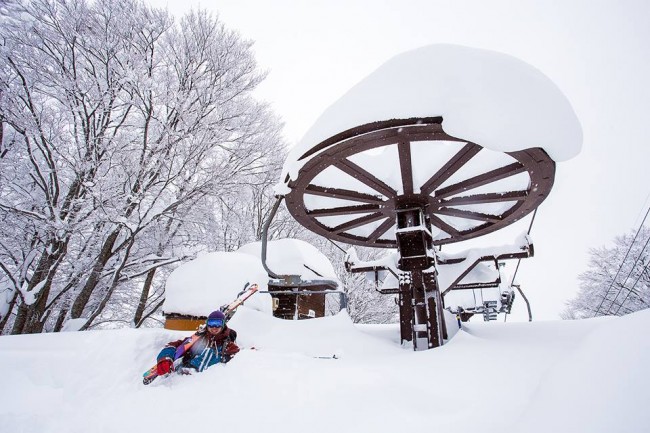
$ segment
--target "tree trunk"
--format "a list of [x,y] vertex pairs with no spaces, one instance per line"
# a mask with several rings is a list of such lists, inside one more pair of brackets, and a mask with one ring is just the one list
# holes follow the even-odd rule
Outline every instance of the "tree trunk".
[[[62,259],[65,256],[67,248],[67,242],[56,241],[51,243],[42,254],[35,271],[28,285],[27,292],[30,292],[42,282],[44,281],[44,285],[36,295],[36,299],[34,303],[30,305],[23,303],[20,305],[17,317],[12,330],[12,334],[23,334],[28,333],[41,332],[44,323],[41,318],[43,317],[53,278]],[[52,250],[52,254],[47,252]]]
[[14,335],[21,334],[25,326],[26,321],[28,316],[29,306],[23,302],[18,306],[18,310],[16,316],[11,332]]
[[135,325],[137,329],[138,328],[143,324],[145,320],[155,313],[162,305],[164,302],[164,298],[158,302],[149,312],[142,316],[142,319]]
[[143,287],[140,298],[133,320],[134,326],[138,327],[140,323],[143,316],[146,305],[149,295],[150,290],[156,270],[155,268],[150,270],[147,274]]
[[69,309],[65,308],[61,310],[60,309],[59,314],[56,323],[53,329],[53,332],[60,332],[63,326],[68,310]]
[[49,277],[45,284],[45,285],[39,293],[36,302],[31,306],[28,318],[22,333],[27,334],[42,332],[46,319],[50,315],[46,313],[45,309],[51,288],[51,280]]
[[120,232],[119,228],[111,233],[106,239],[103,245],[99,255],[84,286],[76,298],[72,306],[70,316],[74,319],[82,317],[83,311],[89,301],[90,297],[100,280],[102,271],[103,271],[106,264],[113,255],[113,248]]
[[0,320],[0,335],[4,335],[4,329],[7,324],[12,312],[18,298],[18,293],[19,292],[15,291],[11,301],[10,300],[9,306],[7,310],[7,314]]
[[79,330],[87,330],[92,324],[95,319],[100,315],[107,304],[118,285],[121,273],[128,260],[131,248],[134,245],[135,239],[131,238],[121,261],[115,270],[109,287],[103,298],[85,323]]

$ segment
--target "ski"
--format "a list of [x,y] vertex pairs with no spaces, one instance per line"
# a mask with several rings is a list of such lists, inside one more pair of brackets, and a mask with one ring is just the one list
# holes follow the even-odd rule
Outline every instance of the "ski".
[[224,305],[220,309],[224,314],[226,318],[226,323],[233,316],[237,308],[241,305],[249,298],[259,290],[258,285],[254,284],[250,285],[247,283],[242,291],[237,295],[236,299],[229,304]]
[[[157,365],[155,365],[148,370],[148,371],[143,374],[143,385],[147,385],[154,381],[159,375],[157,373]],[[173,367],[172,372],[176,372],[176,371],[181,369],[182,357],[177,359],[173,362]],[[163,377],[168,377],[171,373],[171,372],[164,375]],[[180,373],[183,374],[189,374],[187,373]]]
[[[258,284],[251,284],[247,283],[242,291],[237,296],[235,300],[228,304],[223,305],[220,309],[224,314],[226,323],[232,318],[238,307],[259,290]],[[174,370],[176,370],[181,364],[183,356],[200,337],[200,336],[195,333],[176,349],[174,365]],[[158,377],[156,364],[143,373],[143,384],[147,385],[154,381]]]
[[331,356],[313,356],[313,358],[318,359],[339,359],[339,357],[335,354]]

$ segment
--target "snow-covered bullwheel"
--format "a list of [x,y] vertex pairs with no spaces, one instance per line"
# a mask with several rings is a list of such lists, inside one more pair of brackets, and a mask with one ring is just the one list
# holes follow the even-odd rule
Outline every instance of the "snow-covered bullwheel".
[[441,245],[466,241],[500,230],[533,212],[546,199],[554,183],[556,161],[568,160],[580,151],[582,129],[568,100],[551,80],[533,67],[513,57],[489,51],[449,45],[433,45],[397,55],[352,88],[324,112],[287,157],[276,192],[285,200],[290,214],[305,227],[329,239],[353,245],[397,249],[394,266],[360,262],[356,254],[348,253],[345,266],[352,272],[391,270],[395,284],[381,293],[399,294],[401,341],[412,341],[415,350],[440,346],[447,337],[443,311],[446,296],[453,290],[492,286],[497,283],[474,281],[470,275],[480,262],[492,261],[499,268],[497,260],[530,257],[533,249],[528,235],[507,248],[471,249],[464,255],[443,255]]

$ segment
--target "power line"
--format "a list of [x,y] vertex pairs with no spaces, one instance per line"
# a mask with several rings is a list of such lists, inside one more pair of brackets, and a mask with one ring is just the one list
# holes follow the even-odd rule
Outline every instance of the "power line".
[[610,290],[614,284],[619,274],[622,269],[629,254],[650,212],[650,207],[649,207],[631,243],[616,273],[610,285],[606,291],[601,302],[596,310],[594,317],[597,316]]
[[[650,235],[645,244],[641,250],[638,256],[632,265],[629,272],[623,281],[621,287],[612,301],[608,310],[608,315],[611,311],[618,297],[622,292],[625,287],[625,284],[632,275],[635,269],[637,264],[642,257],[644,252],[646,248],[650,242]],[[640,280],[637,279],[627,296],[626,295],[625,300],[626,300],[636,284]],[[619,310],[622,305],[621,303],[619,306]],[[643,275],[643,270],[642,272],[640,275]]]
[[650,198],[650,191],[649,191],[637,216],[634,221],[634,225],[636,225],[636,223],[639,219],[642,213],[643,213],[643,208],[644,210],[647,204],[648,206],[648,202]]
[[[630,295],[633,291],[637,284],[640,280],[643,275],[648,268],[650,264],[649,262],[643,269],[637,278],[633,285],[629,290],[626,296],[619,306],[617,310],[613,315],[617,315],[620,309],[624,304],[627,300]],[[645,301],[639,297],[642,303],[645,303]]]

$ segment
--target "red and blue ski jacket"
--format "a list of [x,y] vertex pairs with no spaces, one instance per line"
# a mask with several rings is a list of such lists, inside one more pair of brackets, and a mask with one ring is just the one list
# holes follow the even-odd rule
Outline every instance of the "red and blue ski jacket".
[[236,331],[225,326],[219,334],[213,335],[203,327],[189,338],[169,342],[159,354],[157,358],[158,362],[165,359],[172,360],[182,358],[182,364],[187,367],[192,367],[200,371],[218,362],[227,362],[240,350],[235,341],[237,337]]

